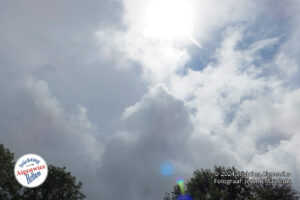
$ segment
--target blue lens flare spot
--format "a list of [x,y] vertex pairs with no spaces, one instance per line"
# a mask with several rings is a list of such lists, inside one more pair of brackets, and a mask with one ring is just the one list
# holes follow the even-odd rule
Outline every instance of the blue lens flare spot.
[[173,174],[174,172],[174,168],[172,164],[170,163],[166,163],[168,162],[164,163],[160,166],[160,173],[164,176],[169,176]]
[[179,200],[192,200],[192,199],[190,195],[181,195],[176,199]]

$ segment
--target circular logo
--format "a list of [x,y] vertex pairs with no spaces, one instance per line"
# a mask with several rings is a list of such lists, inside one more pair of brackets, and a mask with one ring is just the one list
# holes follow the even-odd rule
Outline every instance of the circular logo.
[[35,154],[27,154],[25,155],[24,155],[18,159],[15,165],[14,172],[16,178],[19,183],[25,187],[32,188],[39,186],[46,180],[48,174],[48,170],[47,165],[44,159],[41,157]]

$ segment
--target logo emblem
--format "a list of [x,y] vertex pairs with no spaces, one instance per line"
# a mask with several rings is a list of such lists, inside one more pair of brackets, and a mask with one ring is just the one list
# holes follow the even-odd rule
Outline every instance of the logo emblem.
[[27,154],[25,155],[24,155],[18,159],[15,165],[14,172],[16,178],[19,183],[25,187],[32,188],[40,186],[46,179],[48,174],[48,168],[46,163],[44,159],[41,157],[35,154]]

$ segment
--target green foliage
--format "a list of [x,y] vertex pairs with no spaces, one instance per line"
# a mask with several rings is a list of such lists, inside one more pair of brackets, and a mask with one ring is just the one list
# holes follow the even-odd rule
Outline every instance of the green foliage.
[[[225,169],[224,167],[215,167],[214,172],[210,170],[196,170],[192,179],[186,184],[187,190],[186,188],[187,193],[191,195],[194,200],[206,200],[210,199],[214,200],[225,199],[245,199],[245,197],[249,196],[250,190],[249,185],[245,184],[245,177],[235,176],[231,176],[238,171],[234,167]],[[222,180],[226,183],[219,184],[216,182]],[[229,182],[234,181],[236,182],[233,184]]]
[[[293,189],[291,184],[257,184],[249,183],[248,179],[246,176],[239,174],[237,170],[233,167],[229,168],[219,166],[214,168],[214,171],[207,169],[196,170],[193,175],[193,176],[185,185],[185,193],[191,195],[193,200],[221,200],[219,199],[228,200],[276,200],[295,200],[299,199],[296,190]],[[181,194],[178,186],[177,185],[173,187],[172,195],[166,195],[165,198],[166,200],[168,196],[171,200],[176,200]],[[218,182],[222,180],[222,183]]]
[[256,184],[252,186],[254,191],[253,193],[253,197],[256,199],[262,200],[267,199],[278,199],[291,200],[295,200],[299,199],[299,197],[296,190],[292,189],[292,185],[290,184],[281,184],[277,185],[263,184]]
[[41,186],[34,188],[26,188],[21,186],[16,180],[14,176],[14,164],[13,159],[14,155],[7,149],[5,149],[3,145],[0,145],[0,200],[50,200],[81,200],[85,198],[85,197],[80,190],[82,186],[82,182],[76,183],[76,177],[72,176],[70,172],[66,172],[64,166],[63,168],[52,166],[53,165],[48,166],[48,176],[45,182]]
[[9,151],[9,149],[4,148],[4,144],[0,144],[0,199],[11,200],[19,199],[18,191],[22,188],[21,187],[17,182],[14,176],[14,161],[13,163],[14,154]]
[[70,172],[66,172],[64,166],[63,168],[57,167],[50,165],[48,168],[48,176],[45,182],[40,186],[39,187],[30,189],[31,188],[24,188],[22,192],[24,194],[22,195],[24,200],[32,200],[30,199],[41,200],[45,199],[54,200],[60,199],[63,200],[79,200],[84,199],[85,196],[80,192],[80,189],[82,185],[80,181],[77,185],[76,182],[76,177],[72,176]]

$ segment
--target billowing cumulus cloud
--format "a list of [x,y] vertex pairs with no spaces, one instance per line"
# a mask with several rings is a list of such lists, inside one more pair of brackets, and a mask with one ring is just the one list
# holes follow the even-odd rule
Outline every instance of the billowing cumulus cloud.
[[[117,199],[121,196],[125,199],[135,199],[139,198],[148,199],[158,199],[162,197],[161,189],[168,191],[170,187],[169,182],[171,178],[165,178],[160,173],[160,168],[163,163],[168,162],[175,166],[179,162],[184,162],[180,158],[184,156],[185,148],[186,150],[187,139],[192,131],[192,125],[189,117],[189,113],[182,101],[176,99],[161,86],[157,86],[142,98],[140,102],[126,109],[122,117],[122,126],[121,130],[113,135],[109,140],[105,155],[103,158],[103,168],[99,170],[99,177],[103,180],[102,189],[106,199]],[[117,193],[110,188],[118,188],[121,186]],[[112,192],[106,194],[107,189]],[[175,170],[178,175],[180,171]]]
[[132,0],[114,1],[47,1],[43,3],[27,0],[22,2],[9,1],[0,6],[0,24],[3,29],[0,34],[0,111],[0,141],[16,153],[16,157],[29,152],[40,154],[49,163],[66,167],[83,182],[83,189],[89,199],[125,200],[162,199],[165,192],[170,191],[178,178],[188,179],[196,168],[209,168],[215,165],[235,166],[239,169],[258,170],[285,170],[291,172],[295,186],[299,188],[299,167],[300,158],[296,151],[300,141],[299,135],[300,105],[299,74],[299,2],[295,0],[273,1],[210,1],[183,0],[143,1]]

